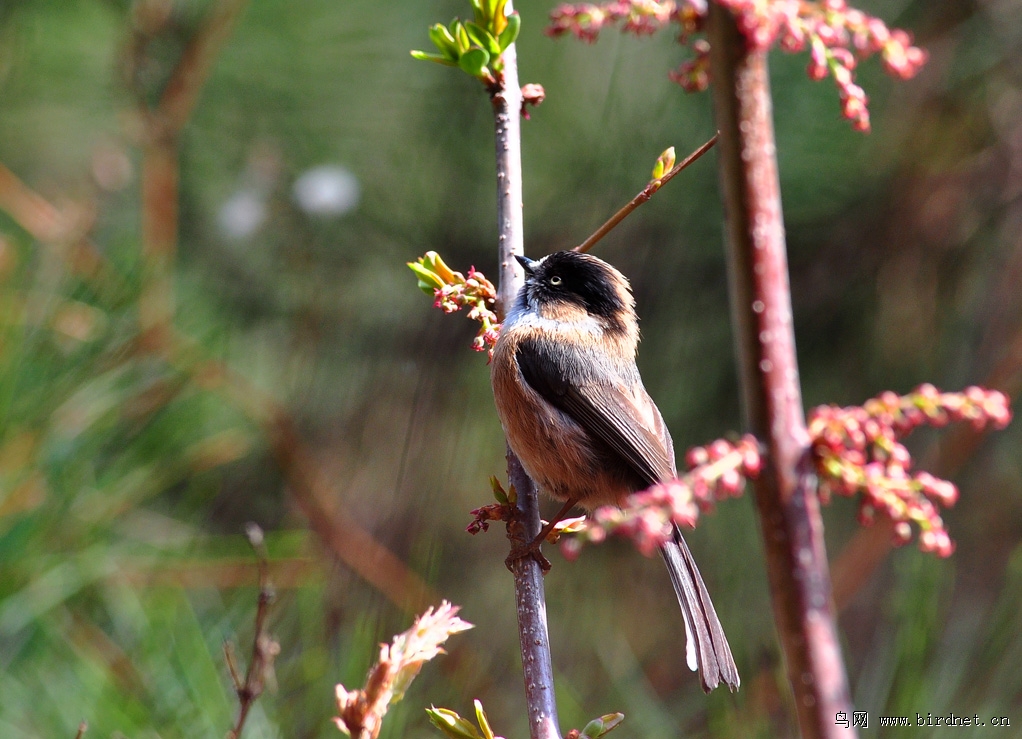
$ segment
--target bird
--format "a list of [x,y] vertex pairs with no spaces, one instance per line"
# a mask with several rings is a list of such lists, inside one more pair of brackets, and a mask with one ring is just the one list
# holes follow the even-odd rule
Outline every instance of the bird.
[[[639,332],[634,300],[627,277],[610,264],[590,254],[560,250],[537,260],[515,255],[525,272],[525,281],[504,319],[491,361],[491,382],[497,411],[509,445],[532,480],[548,495],[565,503],[560,517],[576,504],[590,511],[605,504],[620,505],[626,496],[677,477],[673,441],[660,412],[643,385],[636,363]],[[734,692],[740,684],[737,666],[706,587],[678,526],[674,523],[671,537],[660,548],[682,611],[686,634],[686,660],[690,669],[697,671],[705,693],[724,683]]]

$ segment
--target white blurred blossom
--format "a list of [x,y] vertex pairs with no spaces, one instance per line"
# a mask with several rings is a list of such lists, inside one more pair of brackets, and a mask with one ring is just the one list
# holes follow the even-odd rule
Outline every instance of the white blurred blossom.
[[263,225],[267,218],[267,202],[266,195],[261,189],[253,188],[244,188],[237,191],[221,206],[218,216],[219,227],[226,236],[236,239],[242,239],[250,237]]
[[299,208],[311,215],[326,217],[338,217],[352,210],[357,206],[360,196],[360,187],[357,177],[346,168],[338,165],[320,165],[304,171],[296,180],[293,187],[293,198]]

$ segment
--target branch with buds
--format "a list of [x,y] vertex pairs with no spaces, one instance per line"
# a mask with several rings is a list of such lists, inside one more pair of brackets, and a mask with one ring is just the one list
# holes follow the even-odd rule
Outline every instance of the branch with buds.
[[908,449],[899,441],[921,425],[942,427],[951,422],[970,422],[976,430],[1004,428],[1011,420],[1010,400],[1000,391],[971,387],[960,393],[941,393],[932,385],[924,384],[904,397],[889,391],[857,407],[820,406],[811,413],[808,424],[820,485],[821,500],[826,503],[833,494],[848,496],[860,495],[859,521],[864,525],[872,525],[877,511],[885,512],[895,523],[895,542],[902,545],[911,539],[913,523],[919,530],[919,548],[947,557],[955,550],[938,511],[938,506],[951,507],[958,499],[958,490],[954,484],[923,471],[910,473],[913,461]]
[[262,694],[267,683],[274,684],[274,662],[280,651],[280,645],[267,629],[267,621],[270,609],[276,598],[269,576],[269,562],[262,529],[253,522],[246,525],[246,536],[258,559],[259,589],[251,658],[247,669],[243,677],[238,667],[233,644],[228,640],[223,646],[225,659],[239,703],[238,715],[234,728],[226,734],[228,739],[238,739],[254,703]]
[[562,553],[569,559],[577,557],[584,543],[600,543],[610,535],[627,536],[644,555],[650,556],[663,544],[672,538],[673,524],[694,528],[701,508],[708,511],[717,500],[740,496],[746,479],[754,479],[759,473],[762,462],[758,441],[747,435],[736,443],[719,440],[705,447],[696,447],[689,451],[686,459],[690,470],[682,476],[628,496],[622,506],[604,506],[596,509],[588,519],[573,519],[561,522],[558,533],[572,533],[561,542]]
[[480,80],[489,88],[494,88],[503,70],[503,54],[516,39],[520,30],[520,16],[516,13],[506,14],[507,0],[472,0],[475,21],[463,21],[455,18],[448,27],[438,23],[430,27],[429,35],[439,53],[432,53],[416,50],[410,52],[414,58],[460,68],[464,72]]
[[[955,549],[937,509],[951,507],[958,499],[956,485],[924,471],[910,472],[913,461],[908,449],[899,441],[924,424],[939,428],[953,422],[969,422],[976,430],[1003,429],[1011,420],[1010,400],[1004,393],[972,386],[959,393],[942,393],[927,383],[903,397],[888,391],[855,407],[819,406],[809,416],[808,429],[822,503],[828,503],[833,495],[860,496],[859,522],[870,526],[879,510],[894,520],[896,543],[902,544],[912,539],[912,524],[919,530],[919,548],[946,558]],[[747,435],[735,443],[723,440],[691,449],[686,456],[686,474],[627,497],[621,506],[598,507],[589,517],[565,519],[556,525],[549,538],[560,541],[562,553],[570,560],[577,557],[585,543],[599,543],[612,535],[628,537],[642,553],[650,557],[671,535],[672,524],[695,527],[700,511],[709,511],[717,501],[741,495],[746,480],[755,479],[762,466],[760,446],[754,437]],[[505,492],[495,477],[490,480],[497,503],[472,510],[473,520],[466,529],[473,534],[488,530],[489,521],[507,520],[516,491]]]
[[[901,29],[889,29],[882,20],[850,7],[845,0],[719,0],[719,4],[730,10],[750,49],[764,52],[775,44],[790,54],[810,49],[810,62],[806,71],[811,80],[820,80],[831,74],[838,89],[843,115],[859,131],[870,131],[866,92],[855,82],[855,70],[858,62],[880,54],[885,72],[900,79],[913,78],[927,60],[926,52],[912,44],[911,36]],[[679,42],[692,48],[694,57],[669,74],[670,78],[688,91],[704,91],[709,83],[709,44],[704,38],[692,39],[693,35],[703,31],[707,10],[706,0],[618,0],[597,4],[586,3],[561,5],[553,11],[546,34],[555,37],[570,34],[586,42],[594,42],[604,27],[618,24],[623,32],[646,36],[674,22],[679,28]]]
[[[426,710],[433,726],[450,739],[504,739],[493,733],[484,709],[480,701],[475,699],[474,705],[478,727],[452,710],[433,707]],[[619,713],[605,715],[591,721],[582,730],[572,729],[566,735],[565,739],[600,739],[622,723],[624,715]]]
[[434,297],[434,306],[449,314],[464,309],[468,310],[468,318],[478,321],[482,324],[471,346],[476,351],[488,351],[490,358],[499,333],[500,324],[494,311],[497,297],[496,288],[483,274],[471,266],[467,277],[460,272],[450,270],[436,251],[431,251],[414,262],[406,263],[418,279],[419,288]]

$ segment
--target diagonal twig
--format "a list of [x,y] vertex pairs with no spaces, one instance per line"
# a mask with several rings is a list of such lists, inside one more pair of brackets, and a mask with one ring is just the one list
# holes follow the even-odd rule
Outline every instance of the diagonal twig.
[[255,619],[255,631],[253,639],[252,655],[243,680],[237,667],[233,648],[228,641],[224,646],[224,656],[239,702],[239,713],[234,727],[227,735],[228,739],[238,739],[253,704],[263,693],[267,680],[272,679],[273,663],[280,650],[279,643],[267,632],[266,623],[270,609],[275,599],[275,593],[269,577],[269,566],[262,531],[254,522],[246,525],[246,535],[258,558],[259,580],[259,594]]
[[571,250],[578,252],[587,252],[600,240],[636,209],[647,201],[664,185],[698,159],[717,143],[719,137],[719,132],[697,149],[663,176],[652,181],[628,203],[620,209],[598,229],[581,244]]

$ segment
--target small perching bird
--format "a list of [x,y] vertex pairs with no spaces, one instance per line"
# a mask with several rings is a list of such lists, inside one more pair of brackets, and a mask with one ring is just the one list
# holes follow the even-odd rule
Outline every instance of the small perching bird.
[[[620,504],[626,496],[677,476],[673,443],[660,412],[644,388],[635,361],[639,331],[628,279],[611,265],[589,254],[561,251],[535,261],[518,256],[527,277],[505,319],[493,355],[491,377],[496,405],[509,445],[536,484],[553,498],[591,510],[601,505]],[[733,691],[741,683],[731,651],[701,576],[679,528],[675,524],[672,538],[661,547],[683,615],[687,639],[687,664],[698,673],[707,693],[723,682]]]

